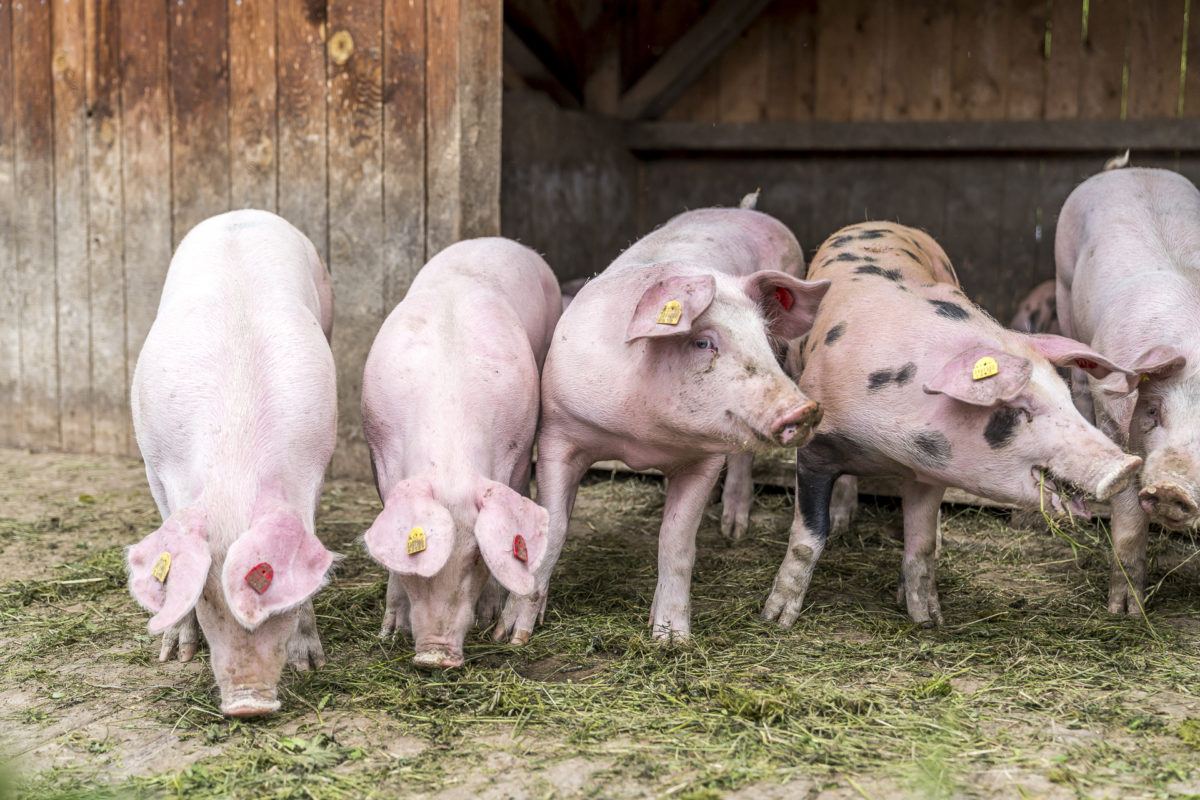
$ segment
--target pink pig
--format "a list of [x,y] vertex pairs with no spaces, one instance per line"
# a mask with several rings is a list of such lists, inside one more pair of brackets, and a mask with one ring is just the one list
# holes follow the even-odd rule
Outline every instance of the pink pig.
[[244,716],[270,713],[280,708],[275,689],[285,661],[302,670],[324,664],[310,597],[324,584],[334,558],[314,535],[314,515],[336,436],[335,368],[328,344],[333,314],[330,277],[308,238],[282,219],[264,211],[236,211],[210,218],[187,233],[170,264],[157,316],[137,362],[131,392],[134,425],[152,493],[164,520],[163,526],[129,550],[130,587],[135,598],[152,613],[150,632],[165,632],[160,659],[165,661],[178,648],[180,660],[188,661],[197,649],[197,621],[209,644],[225,715]]
[[562,304],[559,288],[549,267],[534,251],[504,238],[485,238],[460,242],[439,253],[418,274],[404,300],[392,311],[378,334],[365,366],[362,403],[363,424],[384,509],[364,537],[370,555],[390,570],[382,635],[410,631],[415,639],[415,663],[422,667],[455,667],[463,664],[463,641],[481,599],[480,617],[495,616],[500,598],[483,594],[490,575],[516,596],[536,591],[535,574],[546,553],[547,511],[528,499],[532,450],[539,411],[539,375]]
[[1115,551],[1109,594],[1109,610],[1116,613],[1142,614],[1149,521],[1177,530],[1200,526],[1200,193],[1186,178],[1167,170],[1131,168],[1104,172],[1090,178],[1071,193],[1060,214],[1056,238],[1058,309],[1064,332],[1088,343],[1139,376],[1134,384],[1074,369],[1077,402],[1113,440],[1146,458],[1139,481],[1112,499],[1112,534]]
[[542,378],[542,428],[538,441],[538,500],[549,509],[550,525],[546,556],[536,574],[537,588],[534,594],[508,598],[495,636],[524,644],[545,607],[550,572],[560,553],[579,481],[592,462],[617,457],[636,469],[659,467],[668,477],[666,506],[659,535],[659,580],[650,620],[656,639],[686,638],[690,630],[690,580],[698,524],[726,455],[804,443],[821,412],[781,370],[769,337],[791,338],[806,332],[828,283],[803,281],[787,273],[800,257],[799,245],[784,225],[763,213],[746,209],[706,209],[681,214],[633,245],[602,273],[580,289],[556,328]]
[[1007,330],[967,300],[941,247],[924,232],[892,223],[868,222],[841,229],[824,243],[811,262],[808,277],[833,281],[807,339],[792,342],[787,363],[803,391],[821,403],[825,413],[811,442],[797,451],[797,503],[788,549],[762,615],[789,628],[797,618],[830,529],[829,506],[835,480],[843,474],[902,477],[905,546],[898,599],[916,623],[942,623],[934,566],[941,500],[946,486],[957,486],[982,496],[1038,508],[1044,486],[1054,507],[1086,512],[1079,500],[1068,495],[1077,488],[1105,499],[1128,484],[1141,461],[1124,453],[1080,416],[1053,365],[1084,363],[1095,376],[1129,376],[1086,345],[1053,335],[1027,335]]
[[1043,333],[1060,334],[1061,330],[1056,315],[1056,281],[1048,280],[1037,285],[1022,301],[1009,326],[1014,330],[1029,333]]

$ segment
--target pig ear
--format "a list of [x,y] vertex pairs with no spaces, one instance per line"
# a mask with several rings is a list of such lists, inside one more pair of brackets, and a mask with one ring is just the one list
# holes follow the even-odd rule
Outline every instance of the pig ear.
[[1128,372],[1115,373],[1100,381],[1099,388],[1110,397],[1103,405],[1106,419],[1097,421],[1105,433],[1123,445],[1128,444],[1130,424],[1138,401],[1139,390],[1142,386],[1171,378],[1186,366],[1186,357],[1170,346],[1159,345],[1149,349],[1135,359]]
[[[985,347],[975,347],[958,354],[947,363],[934,379],[923,385],[924,392],[931,394],[943,394],[972,405],[988,407],[1012,401],[1023,391],[1032,374],[1032,365],[1029,360],[997,349]],[[976,380],[976,373],[982,376]]]
[[484,480],[477,501],[479,512],[475,527],[475,534],[478,545],[493,576],[509,591],[519,595],[528,595],[536,590],[535,574],[546,554],[549,515],[547,510],[502,484]]
[[271,615],[289,610],[311,598],[324,584],[335,557],[325,548],[317,537],[306,529],[299,516],[292,509],[276,509],[254,518],[250,528],[241,534],[228,550],[222,571],[222,582],[226,600],[235,617],[242,626],[252,631]]
[[1132,390],[1136,375],[1119,366],[1085,344],[1066,337],[1049,334],[1026,334],[1026,341],[1053,364],[1059,367],[1074,366],[1098,379],[1111,378],[1113,383],[1129,383]]
[[758,303],[767,317],[770,333],[788,340],[793,339],[806,333],[811,329],[820,303],[831,285],[830,280],[804,281],[777,270],[763,270],[744,278],[747,293]]
[[626,331],[626,343],[645,337],[675,336],[689,333],[693,323],[711,304],[715,294],[715,278],[711,275],[678,275],[665,278],[648,287],[641,296]]
[[415,478],[401,481],[386,495],[384,508],[364,537],[364,543],[371,557],[393,572],[429,578],[437,574],[447,562],[455,544],[455,530],[454,521],[448,510],[434,499],[432,486],[426,478]]
[[195,606],[206,584],[211,558],[202,515],[192,510],[184,510],[169,517],[160,528],[129,549],[127,555],[131,593],[144,608],[155,613],[149,622],[149,632],[157,634],[179,621]]

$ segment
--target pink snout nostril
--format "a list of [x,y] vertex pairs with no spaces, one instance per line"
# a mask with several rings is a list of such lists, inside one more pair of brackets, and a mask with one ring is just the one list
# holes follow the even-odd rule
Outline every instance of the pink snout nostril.
[[809,401],[786,413],[777,420],[772,427],[772,432],[778,444],[788,446],[798,447],[807,442],[811,432],[819,423],[823,415],[823,411],[820,405],[813,401]]
[[1200,508],[1192,497],[1181,487],[1172,483],[1159,483],[1143,489],[1139,495],[1140,504],[1155,522],[1171,527],[1183,527],[1191,524],[1200,513]]

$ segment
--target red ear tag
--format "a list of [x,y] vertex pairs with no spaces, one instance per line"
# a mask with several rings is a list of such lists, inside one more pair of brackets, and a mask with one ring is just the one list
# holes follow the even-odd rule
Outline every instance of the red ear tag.
[[269,587],[273,579],[273,569],[269,563],[262,562],[251,569],[244,578],[247,584],[258,594],[263,594]]
[[528,559],[527,548],[524,538],[519,534],[514,536],[513,545],[513,554],[515,558],[523,562],[527,562]]
[[1084,370],[1096,368],[1098,366],[1096,362],[1089,360],[1080,358],[1075,360],[1076,366]]
[[775,294],[778,301],[783,307],[786,310],[790,310],[794,303],[794,299],[790,291],[783,287],[775,287]]

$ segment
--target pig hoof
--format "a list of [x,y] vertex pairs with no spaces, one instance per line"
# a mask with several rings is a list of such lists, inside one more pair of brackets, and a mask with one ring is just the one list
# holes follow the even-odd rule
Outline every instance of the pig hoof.
[[727,516],[723,515],[721,523],[721,533],[724,538],[730,541],[737,541],[742,539],[748,531],[748,520],[739,518],[736,514]]
[[235,717],[259,716],[273,713],[279,710],[280,705],[274,689],[265,690],[261,689],[244,688],[232,690],[228,695],[223,695],[221,707],[222,714]]
[[436,647],[417,652],[413,658],[414,663],[418,668],[427,669],[440,669],[461,667],[464,662],[462,654],[456,654],[444,648]]
[[509,641],[510,644],[514,646],[522,646],[528,643],[528,642],[531,637],[531,631],[517,629],[512,635]]
[[775,621],[781,629],[786,630],[792,628],[799,616],[803,601],[803,596],[796,600],[786,600],[777,593],[773,593],[768,599],[761,616],[764,621]]
[[673,630],[665,626],[654,629],[653,636],[656,643],[666,646],[686,645],[691,639],[689,630]]
[[1110,589],[1108,607],[1110,613],[1135,617],[1143,617],[1143,600],[1141,592],[1135,592],[1123,581],[1121,585],[1115,585]]

